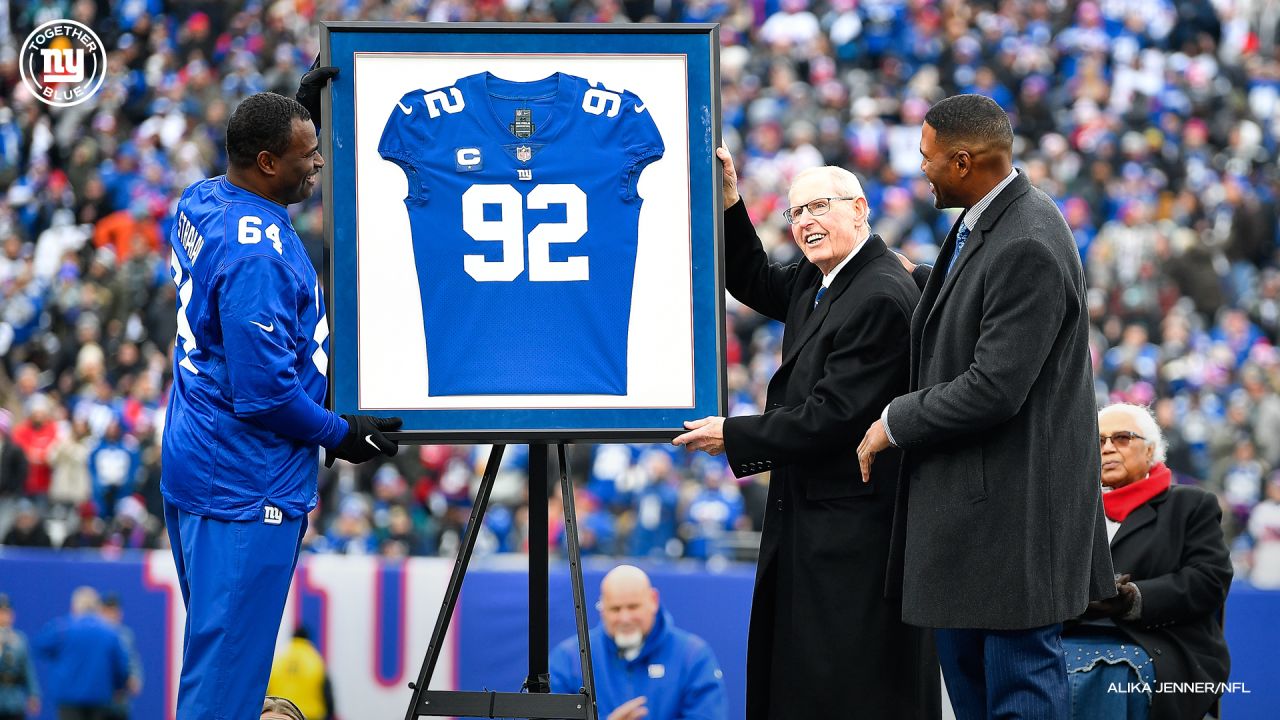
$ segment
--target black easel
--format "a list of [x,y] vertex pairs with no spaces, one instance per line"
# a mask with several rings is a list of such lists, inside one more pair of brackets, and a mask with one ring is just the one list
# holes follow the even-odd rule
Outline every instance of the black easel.
[[548,497],[547,444],[531,443],[529,447],[529,673],[522,692],[460,691],[429,691],[430,683],[486,509],[505,446],[493,446],[425,658],[416,682],[408,684],[414,692],[404,720],[432,717],[528,718],[532,720],[598,720],[573,493],[563,443],[557,444],[560,481],[583,684],[578,694],[550,694],[548,662],[548,592],[547,503]]

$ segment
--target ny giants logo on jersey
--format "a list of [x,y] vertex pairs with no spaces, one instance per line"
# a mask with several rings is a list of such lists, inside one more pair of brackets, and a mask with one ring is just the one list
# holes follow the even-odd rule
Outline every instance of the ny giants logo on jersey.
[[281,525],[284,517],[282,510],[272,506],[264,505],[263,510],[264,516],[263,523],[269,525]]

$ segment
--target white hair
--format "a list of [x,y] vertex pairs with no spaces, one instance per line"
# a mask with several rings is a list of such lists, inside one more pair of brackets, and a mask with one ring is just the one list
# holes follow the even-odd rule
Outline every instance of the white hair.
[[1127,403],[1114,403],[1101,409],[1098,414],[1100,420],[1104,414],[1112,412],[1123,412],[1127,414],[1138,428],[1138,432],[1153,449],[1152,462],[1157,463],[1165,462],[1166,456],[1166,443],[1161,429],[1150,409],[1144,406]]
[[792,186],[808,175],[820,175],[826,177],[831,183],[835,192],[841,193],[843,196],[856,198],[865,197],[862,186],[856,175],[845,168],[831,165],[809,168],[798,173],[793,180]]

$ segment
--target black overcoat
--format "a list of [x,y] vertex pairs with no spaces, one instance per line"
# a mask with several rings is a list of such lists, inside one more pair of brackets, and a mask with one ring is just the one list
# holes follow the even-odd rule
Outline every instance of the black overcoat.
[[899,453],[883,452],[874,465],[871,483],[862,483],[856,453],[857,441],[891,399],[907,389],[907,328],[920,291],[881,239],[874,234],[839,273],[816,310],[812,305],[823,274],[807,260],[785,266],[770,263],[740,201],[725,212],[726,284],[732,296],[763,315],[785,322],[781,363],[769,384],[765,411],[760,415],[730,418],[724,424],[726,454],[738,477],[769,470],[771,474],[750,623],[747,665],[747,718],[754,720],[834,718],[938,718],[940,710],[938,671],[929,634],[901,623],[899,603],[885,598],[883,591]]
[[[1116,572],[1129,574],[1142,595],[1142,613],[1136,621],[1115,620],[1115,625],[1152,657],[1157,683],[1226,683],[1231,662],[1219,619],[1234,573],[1220,523],[1221,513],[1216,496],[1196,486],[1175,486],[1132,511],[1121,524],[1110,545]],[[1218,695],[1212,693],[1162,692],[1154,694],[1150,717],[1171,720],[1201,720]],[[1086,630],[1068,625],[1065,635]]]

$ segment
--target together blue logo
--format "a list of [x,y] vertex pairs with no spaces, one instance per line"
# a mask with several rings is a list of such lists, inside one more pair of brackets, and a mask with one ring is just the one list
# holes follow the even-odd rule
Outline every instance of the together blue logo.
[[21,77],[25,86],[39,100],[55,107],[69,107],[83,102],[93,96],[102,85],[106,72],[106,52],[101,40],[89,27],[73,20],[56,20],[39,25],[27,38],[22,47],[19,61]]

